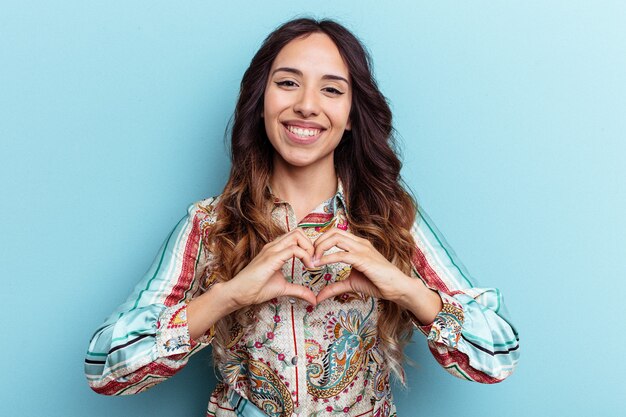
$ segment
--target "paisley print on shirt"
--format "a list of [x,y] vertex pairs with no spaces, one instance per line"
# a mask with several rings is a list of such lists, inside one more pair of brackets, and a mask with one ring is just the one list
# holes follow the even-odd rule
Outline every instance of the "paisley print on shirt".
[[375,307],[375,300],[371,298],[369,311],[364,318],[359,309],[340,310],[337,315],[329,317],[326,327],[331,342],[321,362],[311,361],[307,366],[307,388],[309,393],[319,398],[329,398],[337,395],[349,385],[367,360],[369,350],[373,347],[376,341],[376,327],[370,317]]
[[251,360],[249,366],[250,376],[250,399],[262,410],[269,416],[276,417],[291,416],[294,409],[293,401],[287,387],[275,371],[262,361]]
[[238,392],[246,393],[247,398],[268,415],[275,417],[291,416],[294,406],[289,390],[276,371],[263,361],[251,358],[248,351],[243,349],[235,349],[226,351],[226,359],[220,369],[224,382],[231,386],[236,388]]

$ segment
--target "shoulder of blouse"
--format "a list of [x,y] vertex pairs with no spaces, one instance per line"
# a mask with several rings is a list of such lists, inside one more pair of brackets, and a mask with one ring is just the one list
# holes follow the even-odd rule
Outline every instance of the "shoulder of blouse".
[[215,223],[217,219],[217,206],[221,198],[221,194],[214,196],[205,198],[194,202],[189,205],[187,210],[190,218],[194,218],[198,217],[202,220],[207,221],[211,224]]

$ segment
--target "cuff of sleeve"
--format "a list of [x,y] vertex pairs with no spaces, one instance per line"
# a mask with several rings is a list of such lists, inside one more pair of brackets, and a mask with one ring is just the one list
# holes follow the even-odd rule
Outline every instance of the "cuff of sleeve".
[[415,322],[416,327],[427,336],[428,342],[440,343],[452,348],[456,348],[461,336],[462,327],[464,320],[464,313],[462,305],[451,296],[443,292],[439,292],[443,303],[443,307],[431,324],[423,326]]
[[157,324],[156,337],[156,344],[159,357],[163,357],[190,352],[197,344],[206,344],[210,343],[214,335],[214,327],[212,326],[205,334],[196,340],[190,339],[187,321],[187,303],[185,302],[165,308],[159,317]]

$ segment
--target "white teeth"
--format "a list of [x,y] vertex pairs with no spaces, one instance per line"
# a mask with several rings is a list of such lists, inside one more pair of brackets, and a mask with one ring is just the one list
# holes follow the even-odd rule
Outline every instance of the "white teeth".
[[301,137],[308,137],[315,136],[319,134],[321,130],[317,129],[301,128],[289,125],[288,124],[287,128],[289,131]]

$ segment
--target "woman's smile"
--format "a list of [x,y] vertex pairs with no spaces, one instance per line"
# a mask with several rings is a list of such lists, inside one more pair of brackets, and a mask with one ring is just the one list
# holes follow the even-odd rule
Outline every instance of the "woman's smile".
[[283,123],[284,130],[288,138],[293,142],[297,144],[307,145],[315,143],[321,136],[326,129],[310,126],[312,127],[305,127],[305,126],[288,123]]

